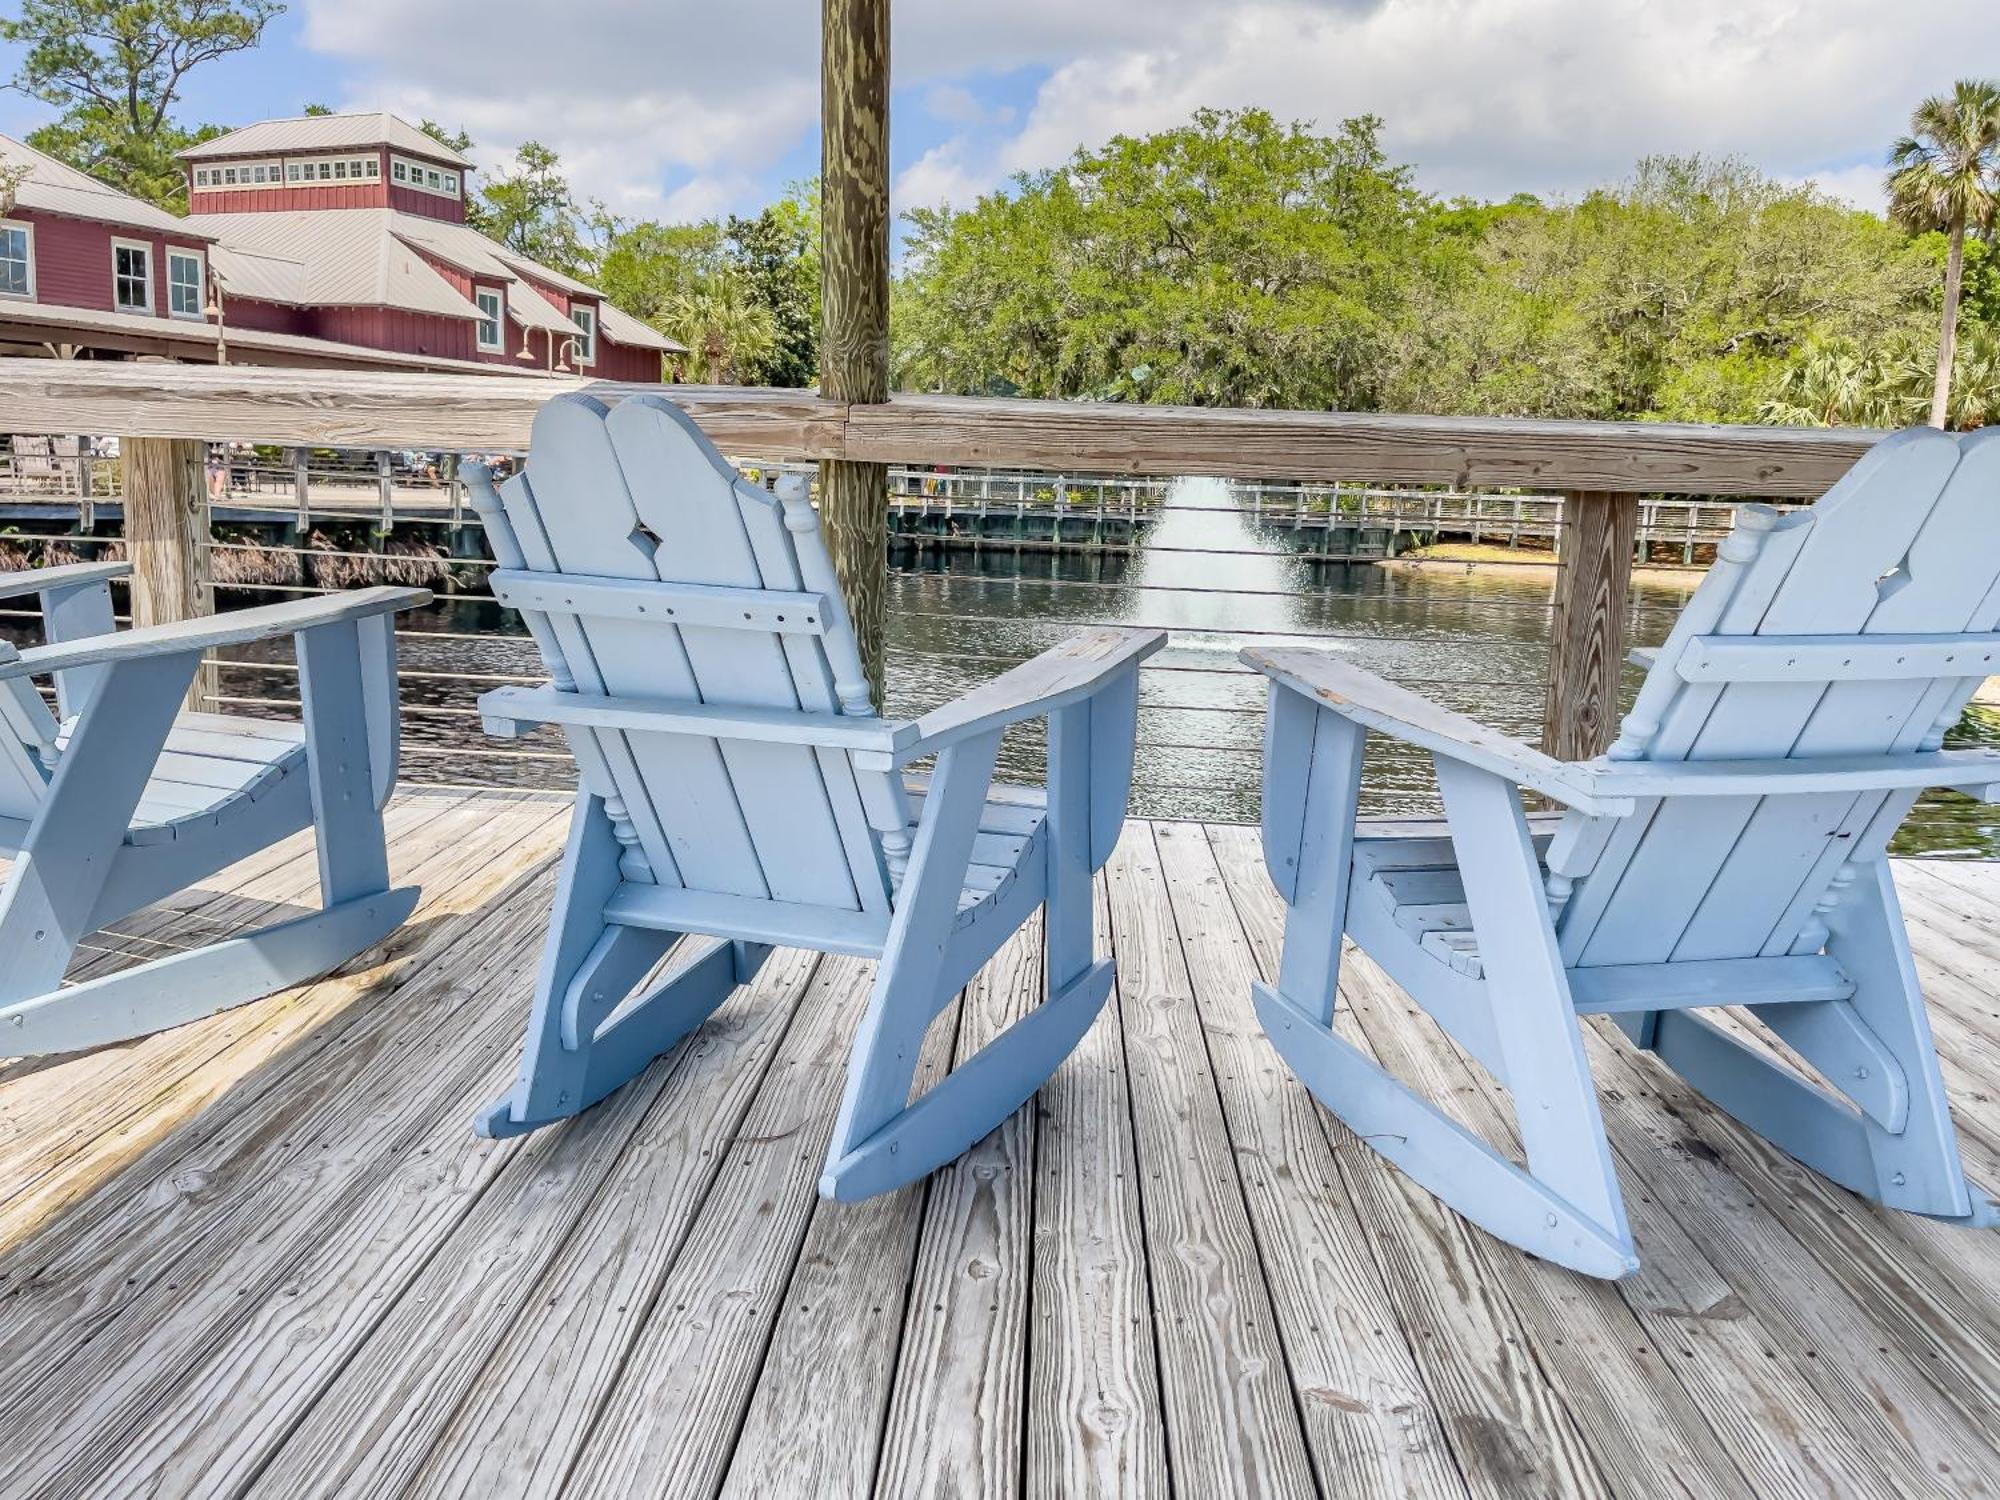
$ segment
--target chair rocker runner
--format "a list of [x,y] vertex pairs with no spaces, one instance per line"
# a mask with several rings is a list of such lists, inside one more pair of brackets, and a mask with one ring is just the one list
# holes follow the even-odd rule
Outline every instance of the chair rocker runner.
[[[1530,1252],[1597,1276],[1618,1277],[1638,1267],[1577,1017],[1603,1013],[1736,1120],[1821,1174],[1875,1202],[1966,1226],[1991,1227],[2000,1210],[1966,1180],[1885,850],[1923,787],[1952,787],[2000,801],[2000,754],[1938,749],[1981,679],[2000,670],[2000,430],[1959,437],[1921,428],[1882,441],[1809,511],[1747,507],[1661,649],[1633,654],[1650,671],[1611,751],[1587,763],[1562,763],[1320,652],[1273,649],[1241,653],[1271,678],[1263,822],[1266,868],[1289,907],[1278,982],[1254,993],[1265,1030],[1308,1088],[1364,1140],[1474,1222]],[[1343,930],[1512,1095],[1526,1164],[1517,1164],[1405,1087],[1331,1029]],[[1375,837],[1355,825],[1363,740],[1373,730],[1431,753],[1447,817],[1431,831]],[[1782,1047],[1695,1012],[1743,1006]],[[1523,816],[1523,788],[1569,809],[1543,827]]]
[[[40,595],[48,644],[24,651],[0,644],[0,851],[14,859],[0,902],[0,1055],[64,1053],[140,1036],[255,1000],[318,975],[378,942],[411,914],[418,890],[390,888],[381,812],[394,786],[399,746],[392,615],[430,599],[421,589],[377,588],[121,632],[115,631],[109,583],[131,572],[129,563],[97,563],[0,574],[0,598]],[[81,938],[308,827],[315,827],[323,910],[64,988],[62,980]],[[184,697],[205,650],[294,635],[304,711],[302,723],[183,711]],[[52,714],[32,679],[54,677],[57,706]]]
[[[496,560],[495,596],[519,610],[539,645],[551,683],[489,692],[480,702],[488,732],[510,736],[542,723],[562,726],[579,766],[580,790],[516,1084],[477,1121],[482,1134],[510,1136],[577,1114],[644,1069],[753,976],[772,944],[881,960],[858,1030],[820,1192],[852,1200],[903,1185],[960,1154],[1027,1100],[1080,1039],[1110,991],[1111,964],[1093,960],[1092,881],[1120,833],[1132,769],[1139,663],[1165,643],[1159,632],[1091,629],[913,723],[878,718],[804,480],[782,479],[776,497],[738,477],[688,418],[663,397],[635,396],[612,409],[585,395],[564,395],[536,414],[526,468],[497,491],[483,467],[465,471]],[[1038,907],[1046,904],[1046,1001],[913,1103],[908,1100],[921,1044],[933,1018]],[[1048,718],[1048,792],[992,782],[1001,737],[1009,725]],[[930,778],[905,777],[908,762],[936,755]],[[664,978],[644,981],[681,937]]]

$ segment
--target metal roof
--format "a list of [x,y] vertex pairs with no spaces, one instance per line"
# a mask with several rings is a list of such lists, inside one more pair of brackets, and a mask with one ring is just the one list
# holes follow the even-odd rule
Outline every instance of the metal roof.
[[189,161],[255,154],[347,149],[385,144],[394,149],[471,169],[475,163],[391,112],[370,113],[313,115],[263,121],[228,133],[178,153],[182,159]]
[[190,226],[187,221],[99,181],[79,170],[8,136],[0,135],[0,167],[27,167],[27,174],[16,190],[16,202],[20,208],[144,229],[150,232],[174,235],[184,240],[197,241],[213,237]]
[[253,251],[242,247],[216,243],[209,250],[209,269],[226,292],[272,303],[296,306],[308,305],[306,268],[303,262]]
[[[507,251],[472,227],[389,209],[335,209],[205,214],[184,221],[224,240],[226,249],[261,256],[263,265],[216,263],[225,286],[243,295],[307,306],[377,305],[467,319],[479,318],[477,306],[424,259],[425,254],[481,281],[504,286],[510,321],[549,333],[573,333],[574,324],[529,283],[538,282],[600,299],[600,330],[615,343],[667,352],[684,352],[678,344],[610,304],[584,283]],[[230,273],[288,280],[266,279],[275,294],[268,296],[232,282]],[[295,273],[271,265],[272,260],[297,264]]]
[[394,215],[389,209],[338,209],[194,215],[188,222],[238,248],[299,263],[304,267],[298,300],[313,306],[381,306],[454,318],[475,319],[479,310],[391,232]]

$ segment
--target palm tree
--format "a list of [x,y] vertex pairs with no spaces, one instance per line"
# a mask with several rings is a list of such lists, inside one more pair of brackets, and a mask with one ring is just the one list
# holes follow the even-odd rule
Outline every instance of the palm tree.
[[762,362],[776,345],[777,329],[771,310],[755,298],[743,277],[719,270],[702,283],[671,298],[658,324],[663,331],[689,348],[689,365],[703,384],[738,383],[743,371]]
[[1989,229],[2000,206],[2000,82],[1960,80],[1949,95],[1927,98],[1911,115],[1911,133],[1891,148],[1887,184],[1893,218],[1916,233],[1942,229],[1949,237],[1941,326],[1930,419],[1933,426],[1944,427],[1947,418],[1967,228]]

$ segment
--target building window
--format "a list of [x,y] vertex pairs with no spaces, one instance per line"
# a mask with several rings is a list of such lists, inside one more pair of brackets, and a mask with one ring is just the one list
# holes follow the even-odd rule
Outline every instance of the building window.
[[446,173],[442,175],[442,184],[444,191],[448,194],[456,195],[457,189],[457,178],[455,174]]
[[234,185],[237,180],[237,171],[234,167],[224,168],[224,183]]
[[204,315],[204,300],[203,296],[204,266],[203,258],[199,253],[171,249],[167,253],[168,271],[169,311],[175,317],[201,319]]
[[0,222],[0,295],[19,298],[34,297],[33,237],[32,226],[17,222]]
[[597,314],[594,307],[573,303],[570,316],[580,332],[576,338],[578,365],[588,365],[594,363]]
[[504,351],[502,319],[504,306],[503,294],[499,289],[477,288],[473,297],[482,315],[476,327],[477,347],[483,351]]
[[393,181],[402,182],[406,180],[407,172],[405,164],[400,160],[393,160],[391,164]]
[[120,241],[113,241],[114,304],[118,311],[151,313],[150,248],[146,245]]
[[371,157],[366,159],[365,166],[365,175],[372,180],[379,177],[380,164],[378,158]]

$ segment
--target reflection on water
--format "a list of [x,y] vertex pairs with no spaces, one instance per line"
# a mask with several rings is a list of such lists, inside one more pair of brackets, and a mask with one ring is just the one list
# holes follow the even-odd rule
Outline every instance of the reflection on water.
[[[1264,680],[1236,662],[1241,645],[1294,641],[1348,652],[1355,662],[1521,739],[1539,735],[1550,616],[1550,574],[1542,569],[1446,570],[1315,564],[1290,554],[1280,533],[1258,524],[1217,480],[1187,479],[1172,486],[1165,511],[1138,556],[984,550],[901,554],[889,586],[890,713],[920,714],[1054,644],[1079,623],[1154,625],[1172,631],[1171,643],[1143,676],[1134,807],[1145,816],[1251,820],[1257,815]],[[486,741],[468,711],[478,693],[507,675],[539,673],[538,660],[517,619],[489,603],[459,600],[405,619],[406,773],[412,780],[564,785],[572,773],[561,739],[548,730],[517,743]],[[1954,793],[1929,793],[1897,836],[1896,851],[2000,856],[2000,812]],[[1362,807],[1369,814],[1433,813],[1438,805],[1426,758],[1376,738],[1370,747]],[[1632,595],[1632,640],[1645,646],[1663,639],[1687,594],[1683,588],[1638,585]],[[296,677],[245,665],[224,670],[224,694],[247,698],[293,697]],[[1038,780],[1043,768],[1037,729],[1009,739],[1002,774]],[[2000,745],[2000,709],[1974,707],[1950,738],[1951,745]],[[1628,700],[1639,674],[1627,670]],[[268,658],[289,662],[288,646]]]

